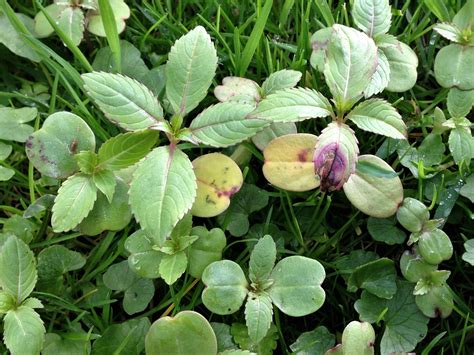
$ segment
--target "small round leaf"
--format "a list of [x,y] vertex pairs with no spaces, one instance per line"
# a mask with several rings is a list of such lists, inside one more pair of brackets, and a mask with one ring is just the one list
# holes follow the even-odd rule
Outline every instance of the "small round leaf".
[[446,286],[435,286],[426,294],[422,295],[418,295],[415,297],[415,301],[418,307],[423,313],[426,317],[435,318],[439,316],[442,318],[448,317],[451,313],[453,309],[453,297],[452,295]]
[[95,140],[94,133],[84,121],[78,116],[72,113],[66,112],[58,112],[49,116],[45,121],[41,129],[33,133],[28,139],[26,143],[26,154],[36,169],[44,175],[55,178],[66,178],[74,173],[79,169],[73,155],[79,152],[88,150],[93,151],[95,148]]
[[222,260],[211,264],[203,271],[202,280],[206,287],[202,294],[202,299],[205,306],[213,312],[222,315],[232,314],[237,311],[241,306],[248,292],[248,283],[242,270],[238,264],[229,260]]
[[325,277],[325,271],[322,265],[316,260],[300,256],[290,256],[277,263],[269,278],[275,281],[268,292],[274,304],[284,313],[291,316],[303,316],[314,312],[320,308],[324,302],[325,298],[325,293],[321,285]]
[[440,264],[442,261],[450,259],[453,253],[453,247],[449,237],[446,233],[439,229],[435,229],[435,230],[423,233],[420,237],[418,244],[418,249],[420,254],[426,262],[435,265]]
[[345,193],[347,197],[353,205],[364,213],[372,217],[383,218],[389,217],[395,213],[399,205],[403,199],[403,189],[402,184],[399,178],[388,164],[378,157],[371,155],[363,155],[359,157],[359,162],[364,162],[376,168],[390,173],[394,173],[395,176],[379,174],[372,174],[368,172],[363,172],[358,169],[350,177],[343,187]]
[[164,317],[159,319],[152,324],[145,338],[145,349],[147,355],[170,354],[181,355],[185,355],[198,353],[204,355],[215,355],[217,352],[217,341],[213,330],[210,324],[203,316],[196,312],[192,311],[184,311],[179,313],[174,317]]

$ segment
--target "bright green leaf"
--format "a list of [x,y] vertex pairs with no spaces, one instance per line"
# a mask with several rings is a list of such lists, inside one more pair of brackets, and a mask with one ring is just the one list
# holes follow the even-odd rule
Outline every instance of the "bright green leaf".
[[352,9],[352,14],[355,24],[370,37],[374,37],[378,35],[388,32],[391,24],[391,8],[388,0],[355,0]]
[[159,129],[163,123],[163,110],[154,94],[144,85],[133,79],[117,74],[113,74],[101,72],[95,72],[82,75],[87,92],[95,101],[111,122],[115,123],[126,130],[132,131],[150,128],[155,128]]
[[157,138],[157,132],[149,131],[139,131],[137,132],[129,132],[124,134],[120,134],[106,141],[100,148],[98,152],[98,159],[99,166],[105,169],[118,170],[125,168],[134,164],[147,155],[151,148],[155,145]]
[[36,262],[33,253],[23,241],[12,235],[4,243],[0,252],[0,285],[2,290],[14,296],[18,305],[22,303],[31,293],[36,285],[37,279]]
[[60,12],[56,22],[59,28],[63,31],[65,35],[71,39],[71,40],[76,46],[79,45],[83,37],[84,27],[84,15],[81,9],[78,7],[67,6]]
[[166,77],[174,79],[166,81],[166,95],[174,112],[183,115],[188,113],[193,110],[206,95],[216,71],[217,65],[217,54],[210,37],[202,26],[198,26],[179,39],[175,43],[171,49],[166,67]]
[[[37,108],[24,108],[16,109],[8,107],[0,107],[0,139],[4,140],[21,142],[25,142],[30,134],[32,134],[34,130],[32,126],[23,123],[29,122],[35,119],[38,113]],[[0,159],[4,160],[5,158]]]
[[455,87],[462,90],[470,90],[474,89],[474,77],[472,74],[472,69],[474,66],[474,47],[470,46],[464,46],[457,44],[450,44],[440,50],[436,56],[434,64],[434,71],[436,79],[441,86],[447,88]]
[[164,255],[162,259],[159,267],[159,271],[160,275],[167,284],[171,285],[176,282],[179,277],[186,271],[188,260],[186,255],[184,251],[178,251],[180,252],[170,255]]
[[462,37],[462,33],[456,25],[449,23],[437,23],[433,28],[436,32],[445,38],[449,40],[454,42],[458,42],[460,41]]
[[273,123],[280,122],[296,122],[312,118],[329,116],[332,112],[331,106],[328,100],[320,93],[312,89],[304,88],[293,88],[285,89],[269,95],[259,103],[256,109],[247,116],[251,118],[266,120]]
[[321,285],[325,277],[325,271],[322,265],[316,260],[300,256],[291,256],[281,260],[276,265],[270,276],[274,282],[268,291],[273,302],[283,313],[294,317],[307,315],[314,312],[320,308],[324,302],[325,298],[325,293]]
[[334,98],[338,110],[344,112],[350,109],[362,96],[364,91],[368,85],[376,69],[377,61],[377,48],[373,40],[365,34],[354,29],[340,25],[333,25],[333,33],[327,47],[326,58],[324,72],[325,79]]
[[381,92],[388,86],[390,78],[390,65],[386,56],[382,50],[378,49],[377,52],[377,66],[375,71],[373,74],[370,82],[364,91],[364,96],[367,98],[372,96]]
[[470,239],[464,243],[465,252],[462,255],[462,259],[467,262],[473,266],[474,266],[474,239]]
[[259,131],[271,123],[260,119],[247,118],[247,115],[254,109],[253,105],[235,102],[225,102],[210,107],[205,110],[196,117],[192,122],[190,126],[191,132],[201,143],[216,147],[225,147],[234,145],[254,135]]
[[449,149],[457,165],[463,164],[468,164],[474,156],[474,139],[471,134],[470,129],[460,128],[456,128],[451,131],[449,137]]
[[197,278],[201,277],[204,270],[208,265],[215,261],[221,260],[223,250],[226,245],[226,238],[224,232],[218,228],[214,228],[209,231],[204,226],[199,226],[192,229],[191,235],[197,235],[198,239],[191,246],[188,251],[189,266],[188,270],[190,275]]
[[164,254],[153,249],[153,240],[149,237],[146,234],[143,230],[138,230],[126,239],[125,246],[126,249],[130,254],[128,261],[129,266],[138,276],[152,279],[160,277],[159,270],[159,266],[164,255]]
[[[11,24],[9,19],[5,13],[0,12],[0,43],[4,45],[15,54],[35,62],[39,62],[41,58],[20,33],[16,31],[15,27]],[[20,13],[15,14],[30,33],[34,33],[34,24],[32,18]]]
[[285,69],[273,73],[266,79],[262,85],[262,88],[264,96],[274,93],[279,90],[295,87],[301,79],[302,75],[300,71],[290,70]]
[[4,318],[4,342],[5,344],[12,354],[32,355],[39,354],[43,346],[46,331],[40,316],[31,308],[25,306],[21,306],[13,310],[9,311]]
[[270,235],[266,235],[260,239],[255,246],[250,255],[249,268],[249,277],[251,281],[255,283],[267,280],[272,270],[275,263],[276,257],[276,247],[275,243]]
[[237,311],[241,306],[248,292],[248,283],[242,270],[238,264],[229,260],[215,261],[205,269],[202,276],[202,280],[206,287],[202,294],[202,301],[207,308],[213,312],[222,315],[232,314]]
[[361,320],[373,323],[377,321],[382,312],[386,312],[383,318],[385,325],[385,330],[381,341],[380,348],[381,354],[386,354],[394,352],[409,352],[415,349],[417,343],[425,337],[427,333],[427,324],[429,319],[422,314],[415,303],[415,298],[412,293],[414,284],[406,282],[397,282],[397,292],[392,299],[388,300],[379,298],[365,291],[362,292],[361,299],[355,302],[355,308],[359,315]]
[[95,137],[93,132],[85,122],[78,116],[72,113],[66,112],[58,112],[49,116],[44,122],[42,128],[31,135],[26,143],[26,154],[36,169],[37,169],[44,175],[55,178],[65,178],[73,174],[78,170],[78,166],[74,158],[75,154],[82,151],[94,151],[95,147]]
[[103,170],[96,173],[92,176],[93,181],[98,190],[102,192],[106,196],[109,203],[111,204],[113,200],[114,195],[117,183],[115,176],[111,171],[107,170]]
[[452,87],[449,91],[447,98],[447,107],[449,112],[452,117],[463,117],[468,115],[474,103],[474,90],[460,90],[456,87]]
[[264,338],[268,331],[272,322],[273,308],[271,298],[265,293],[256,294],[250,291],[245,308],[245,317],[250,339],[254,342],[259,342]]
[[52,211],[52,218],[51,223],[54,231],[58,233],[68,231],[76,227],[89,213],[92,209],[97,198],[97,189],[91,178],[85,175],[77,174],[69,178],[63,183],[58,192]]
[[357,106],[346,116],[361,129],[371,132],[376,133],[397,139],[406,139],[407,135],[407,128],[399,113],[397,111],[391,104],[384,100],[380,99],[372,99],[363,102]]

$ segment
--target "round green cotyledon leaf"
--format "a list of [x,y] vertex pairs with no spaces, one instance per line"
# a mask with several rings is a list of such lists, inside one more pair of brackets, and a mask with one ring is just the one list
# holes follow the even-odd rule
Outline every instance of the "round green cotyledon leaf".
[[430,216],[428,208],[421,202],[413,198],[405,198],[402,204],[397,211],[397,218],[400,224],[406,229],[411,232],[414,233],[421,231],[425,222],[428,221]]
[[218,228],[214,228],[209,231],[203,226],[193,227],[190,235],[195,235],[199,237],[191,246],[188,250],[188,256],[189,264],[188,271],[190,275],[197,278],[201,277],[203,272],[207,266],[213,262],[220,260],[222,257],[222,252],[226,244],[226,238],[224,232]]
[[402,255],[400,262],[400,269],[404,277],[409,281],[414,283],[419,281],[420,279],[428,277],[433,272],[437,270],[437,266],[428,263],[424,261],[422,257],[416,254],[409,251],[405,251]]
[[139,276],[145,278],[150,278],[152,279],[160,277],[159,267],[163,257],[165,254],[159,251],[153,249],[154,243],[151,237],[150,237],[142,230],[138,230],[126,239],[125,248],[130,254],[128,258],[129,267]]
[[423,314],[428,317],[433,318],[439,317],[444,318],[448,317],[451,313],[454,306],[453,301],[453,297],[448,288],[444,285],[442,286],[436,286],[431,288],[429,292],[423,295],[416,295],[415,300],[416,304]]
[[315,147],[318,137],[311,134],[290,134],[276,138],[270,142],[264,151],[264,156],[265,162],[263,166],[263,173],[266,179],[272,184],[280,188],[291,191],[307,191],[315,188],[319,186],[320,181],[314,170],[313,156]]
[[79,226],[81,233],[92,236],[97,235],[106,230],[115,231],[123,229],[130,221],[132,216],[131,209],[128,203],[128,186],[120,179],[116,179],[117,183],[112,201],[110,203],[103,193],[98,193],[97,199],[92,210],[82,222]]
[[462,90],[470,90],[474,89],[474,77],[472,74],[472,69],[474,66],[474,47],[470,46],[462,46],[458,44],[450,44],[440,50],[435,59],[434,70],[436,79],[440,85],[446,88],[456,87]]
[[388,60],[390,71],[390,78],[386,90],[394,92],[400,92],[407,91],[415,85],[417,78],[418,59],[414,51],[407,45],[397,40],[394,36],[388,35],[382,35],[377,42],[378,47],[382,50]]
[[213,330],[210,324],[203,316],[196,312],[192,311],[184,311],[179,313],[174,317],[164,317],[159,319],[152,324],[145,338],[145,349],[147,355],[157,355],[168,354],[185,355],[198,353],[204,355],[215,355],[217,352],[217,341]]
[[241,306],[248,292],[248,284],[245,276],[240,266],[235,262],[228,260],[223,260],[211,263],[204,271],[202,275],[202,280],[206,287],[202,294],[202,299],[205,306],[213,312],[222,315],[232,314],[237,311]]
[[33,133],[28,139],[26,143],[26,153],[33,166],[44,175],[55,178],[66,178],[74,173],[79,169],[73,156],[78,152],[88,150],[93,151],[95,148],[95,138],[94,134],[87,124],[78,116],[72,113],[66,112],[58,112],[49,116],[45,121],[41,129]]
[[347,197],[353,205],[364,213],[370,216],[380,218],[385,218],[394,214],[403,199],[403,189],[402,184],[399,178],[388,164],[378,157],[371,155],[363,155],[359,157],[359,162],[363,162],[385,171],[393,173],[395,176],[387,174],[387,176],[379,176],[358,170],[353,174],[350,177],[343,187],[345,193]]
[[326,275],[323,266],[316,260],[300,256],[290,256],[279,261],[268,278],[273,280],[273,285],[269,288],[268,292],[274,304],[284,313],[291,316],[303,316],[314,312],[320,308],[324,302],[325,298],[325,293],[321,285]]
[[450,259],[453,253],[453,247],[449,237],[446,233],[439,229],[435,229],[435,230],[427,232],[422,233],[419,239],[418,244],[418,250],[420,254],[426,262],[436,265],[442,262],[442,261]]
[[192,208],[191,212],[194,216],[201,217],[212,217],[220,214],[226,210],[230,204],[230,197],[234,194],[239,191],[243,183],[243,178],[242,173],[239,167],[232,159],[225,155],[220,153],[212,153],[198,157],[192,162],[197,181],[197,195]]
[[[125,20],[130,17],[130,10],[124,0],[107,0],[110,2],[110,6],[113,12],[118,33],[121,33],[125,28]],[[101,15],[98,11],[93,11],[88,14],[88,18],[87,27],[88,31],[98,36],[106,37],[104,26]]]
[[342,354],[347,355],[369,355],[374,354],[375,332],[372,326],[369,322],[365,322],[351,321],[345,328],[342,335]]

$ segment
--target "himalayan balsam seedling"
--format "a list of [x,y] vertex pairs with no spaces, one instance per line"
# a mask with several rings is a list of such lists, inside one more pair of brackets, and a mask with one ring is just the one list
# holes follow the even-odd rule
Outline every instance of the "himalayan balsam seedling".
[[[318,137],[307,134],[282,136],[272,141],[265,149],[264,175],[275,186],[294,191],[306,191],[319,186],[322,191],[344,190],[349,200],[359,209],[369,215],[381,218],[393,215],[404,197],[400,179],[391,167],[378,157],[371,155],[359,156],[358,143],[353,130],[347,124],[351,122],[361,129],[396,139],[406,139],[406,125],[394,107],[386,101],[379,99],[369,99],[352,108],[363,96],[367,98],[389,86],[393,91],[402,91],[411,88],[415,84],[417,60],[412,51],[387,33],[390,25],[391,11],[387,1],[384,6],[377,6],[377,12],[369,20],[365,13],[373,13],[368,2],[355,0],[353,11],[354,21],[363,32],[341,25],[336,25],[313,36],[314,49],[312,65],[322,72],[333,96],[335,111],[329,101],[320,93],[312,89],[294,88],[281,90],[262,99],[249,117],[259,119],[271,119],[276,122],[296,122],[311,118],[330,116],[333,122],[328,125]],[[399,57],[410,62],[401,69]],[[318,39],[322,32],[325,41]],[[324,50],[319,46],[324,41]]]
[[240,266],[235,262],[228,260],[217,261],[209,265],[204,271],[202,279],[206,287],[202,295],[202,299],[205,306],[214,313],[223,315],[232,314],[240,308],[245,300],[245,317],[248,330],[248,334],[253,342],[257,343],[265,337],[272,323],[273,304],[285,314],[295,317],[302,316],[315,312],[321,307],[325,299],[325,293],[321,286],[325,276],[325,271],[321,264],[316,260],[300,256],[292,256],[282,259],[275,266],[276,254],[276,247],[272,237],[267,235],[258,241],[250,255],[249,268],[250,285]]
[[443,261],[450,259],[453,253],[453,247],[448,235],[438,228],[443,220],[431,220],[428,208],[418,200],[411,198],[405,198],[397,213],[398,222],[412,233],[407,245],[416,244],[411,251],[406,251],[402,256],[400,262],[400,268],[403,275],[407,280],[416,284],[413,292],[417,306],[427,317],[435,318],[439,316],[445,318],[451,314],[453,307],[453,297],[446,284],[451,272],[444,270],[438,270],[438,265]]

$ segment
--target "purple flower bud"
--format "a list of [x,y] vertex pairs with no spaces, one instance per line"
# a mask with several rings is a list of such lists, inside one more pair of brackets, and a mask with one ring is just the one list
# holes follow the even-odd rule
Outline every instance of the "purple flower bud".
[[341,189],[344,184],[352,173],[354,173],[358,154],[359,152],[356,138],[353,131],[346,125],[341,123],[333,122],[328,125],[322,132],[317,141],[313,158],[315,173],[320,177],[320,187],[321,191],[333,191]]

